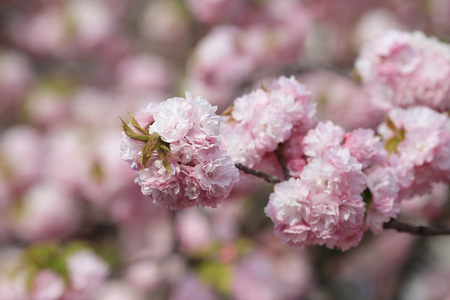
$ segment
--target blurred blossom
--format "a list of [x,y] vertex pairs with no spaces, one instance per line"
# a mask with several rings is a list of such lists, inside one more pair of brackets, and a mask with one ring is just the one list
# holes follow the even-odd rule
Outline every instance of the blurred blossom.
[[251,71],[254,67],[254,62],[251,56],[246,55],[245,51],[239,44],[239,38],[240,32],[239,28],[229,25],[222,25],[212,29],[205,38],[203,38],[196,48],[191,59],[188,63],[188,72],[187,85],[194,93],[203,95],[209,99],[213,105],[220,105],[222,109],[226,107],[233,92],[243,80],[249,76]]
[[429,243],[430,252],[428,254],[430,262],[415,272],[409,279],[401,291],[401,295],[400,299],[411,299],[415,300],[422,299],[450,299],[450,288],[448,284],[448,278],[450,278],[450,257],[447,250],[450,245],[448,241],[445,237],[438,237]]
[[300,2],[287,0],[285,1],[268,2],[263,7],[256,18],[259,22],[242,28],[236,25],[226,24],[213,27],[208,33],[197,45],[188,63],[188,74],[185,82],[186,88],[205,96],[222,110],[230,102],[236,91],[255,72],[270,68],[286,66],[290,63],[295,63],[301,52],[306,30],[308,26],[308,19]]
[[120,87],[120,89],[126,91],[131,94],[148,91],[157,90],[167,91],[171,89],[174,81],[174,72],[168,63],[162,59],[156,56],[144,55],[136,55],[134,56],[128,57],[120,62],[117,68],[117,81]]
[[[407,234],[399,234],[394,231],[388,231],[375,237],[366,244],[355,249],[342,259],[334,270],[333,277],[337,284],[348,284],[355,287],[365,287],[362,295],[364,298],[383,299],[392,299],[392,295],[399,279],[399,272],[403,263],[407,262],[409,255],[412,251],[411,247],[414,241],[414,237]],[[382,290],[378,286],[383,286]]]
[[206,214],[198,209],[192,208],[177,213],[176,224],[175,224],[180,245],[181,249],[187,252],[194,252],[204,250],[207,246],[211,244],[212,238],[211,226],[210,222],[207,218]]
[[346,5],[342,5],[342,2],[334,0],[316,0],[314,1],[305,1],[306,5],[305,5],[310,13],[315,16],[318,20],[326,22],[330,22],[337,26],[347,26],[359,18],[361,14],[374,6],[375,0],[352,0],[346,3]]
[[143,9],[142,16],[140,23],[140,32],[143,38],[150,42],[158,49],[162,49],[175,56],[180,56],[179,50],[184,51],[187,47],[192,35],[189,17],[179,1],[175,0],[155,0],[153,1],[148,1],[147,6]]
[[7,300],[21,300],[25,298],[25,288],[23,284],[23,276],[15,276],[15,278],[11,278],[10,274],[14,271],[21,258],[22,252],[19,248],[7,247],[0,250],[0,298]]
[[155,262],[148,260],[143,260],[135,263],[128,267],[124,276],[128,283],[135,288],[148,294],[158,289],[165,279],[164,272],[166,267],[167,267],[164,263],[160,266]]
[[85,173],[80,175],[81,194],[94,203],[106,208],[114,202],[116,198],[120,195],[122,191],[127,190],[130,186],[134,187],[133,182],[134,174],[123,161],[117,160],[120,155],[120,147],[121,138],[117,131],[109,129],[104,129],[106,130],[93,133],[88,137],[90,140],[89,150],[90,156],[84,157],[90,164]]
[[[30,246],[27,250],[21,251],[3,251],[0,260],[11,259],[2,263],[3,268],[0,271],[0,296],[6,300],[24,299],[35,300],[47,299],[45,300],[73,299],[86,300],[91,299],[95,292],[103,283],[108,273],[109,267],[94,253],[90,250],[78,248],[72,244],[61,247],[51,244],[41,244]],[[89,284],[79,284],[87,280]],[[82,280],[79,276],[83,276]]]
[[70,255],[67,259],[67,266],[72,289],[77,292],[82,291],[85,293],[90,293],[103,282],[108,274],[109,269],[108,265],[97,257],[92,251],[86,250],[82,250]]
[[48,128],[67,120],[69,113],[69,108],[67,104],[69,97],[67,91],[58,90],[57,87],[45,86],[38,87],[31,90],[23,106],[23,109],[27,116],[29,122],[38,127]]
[[141,293],[125,282],[116,280],[112,281],[109,281],[103,285],[95,296],[95,300],[121,300],[125,299],[130,300],[142,300],[146,299],[142,293]]
[[11,225],[14,233],[20,238],[26,241],[33,242],[37,242],[53,240],[61,240],[67,238],[76,230],[80,220],[80,210],[69,190],[65,190],[63,186],[59,186],[52,182],[41,182],[36,184],[23,195],[20,203],[16,203],[17,208],[13,208]]
[[34,279],[30,294],[30,298],[34,300],[47,299],[59,299],[63,295],[65,288],[63,279],[53,272],[54,271],[45,270],[38,273]]
[[43,161],[46,151],[42,136],[35,128],[25,125],[20,125],[11,127],[4,131],[0,137],[0,172],[6,183],[9,183],[5,187],[9,192],[11,196],[16,196],[23,192],[39,179],[41,174],[43,165]]
[[361,79],[370,101],[376,106],[385,111],[397,107],[407,107],[417,105],[424,105],[439,111],[447,111],[450,107],[450,84],[447,79],[450,75],[450,45],[441,42],[434,37],[428,37],[422,32],[405,32],[390,30],[372,40],[363,47],[361,52],[355,63],[355,67]]
[[79,54],[76,51],[91,51],[102,43],[107,41],[115,32],[116,21],[112,12],[109,8],[106,1],[98,0],[89,1],[87,0],[72,0],[58,3],[53,3],[43,7],[32,15],[31,18],[20,18],[15,26],[11,28],[10,34],[17,42],[33,52],[42,55],[49,55],[61,58]]
[[46,167],[42,171],[42,176],[48,180],[59,184],[61,187],[70,191],[74,191],[78,189],[81,176],[82,176],[88,172],[86,171],[89,167],[88,162],[85,158],[87,154],[86,151],[86,142],[84,139],[84,131],[78,127],[57,127],[47,135],[45,140],[46,146],[46,155],[44,163]]
[[313,101],[317,103],[317,112],[319,120],[330,120],[348,130],[350,130],[361,127],[364,128],[374,128],[384,119],[384,114],[373,106],[368,100],[361,87],[349,79],[325,70],[319,70],[299,76],[298,80],[310,89]]
[[171,300],[215,300],[220,299],[214,295],[213,291],[204,284],[193,274],[187,274],[182,280],[180,280],[174,288],[169,298]]
[[68,2],[65,13],[66,13],[69,19],[70,33],[77,41],[77,45],[82,49],[88,49],[92,48],[109,37],[113,33],[115,29],[114,17],[111,10],[107,5],[107,1],[97,0],[73,0]]
[[[126,260],[131,260],[145,258],[153,258],[162,257],[170,253],[175,242],[172,227],[172,221],[168,216],[167,212],[156,207],[144,197],[139,197],[140,206],[135,207],[131,214],[129,215],[129,219],[122,223],[120,227],[120,238],[123,249],[121,249],[123,256]],[[140,194],[139,191],[136,196]]]
[[68,25],[64,21],[61,9],[55,5],[50,5],[37,12],[30,16],[22,16],[18,23],[11,30],[11,35],[17,42],[35,53],[42,54],[49,54],[59,56],[65,56],[69,51],[66,38],[66,32]]
[[447,17],[450,13],[450,2],[443,0],[434,0],[429,6],[432,26],[434,27],[438,34],[436,35],[446,37],[446,41],[450,35],[450,21]]
[[353,42],[355,49],[359,50],[364,44],[377,37],[382,34],[388,30],[395,29],[399,30],[403,29],[401,23],[397,19],[394,13],[388,10],[382,9],[373,9],[364,14],[360,19],[356,25],[353,35]]
[[211,222],[214,228],[215,237],[219,240],[224,242],[228,242],[233,240],[239,237],[240,230],[239,226],[243,213],[243,203],[244,199],[239,198],[235,198],[231,196],[225,202],[221,204],[219,210],[215,209],[206,209],[206,211],[211,218]]
[[214,24],[223,22],[237,17],[235,15],[242,11],[242,10],[246,4],[247,0],[185,0],[189,8],[197,19],[202,22],[209,24]]
[[29,87],[33,80],[34,75],[30,61],[25,54],[17,51],[0,51],[0,115],[3,117],[7,112],[10,113],[10,109],[17,109],[17,104],[23,101]]
[[247,300],[258,299],[269,300],[274,299],[294,299],[300,297],[306,293],[310,284],[310,275],[311,270],[304,254],[298,251],[283,251],[275,256],[260,250],[252,252],[241,258],[234,270],[232,289],[235,299],[243,299]]
[[434,184],[430,194],[420,196],[416,196],[410,199],[406,199],[402,201],[401,208],[401,215],[402,219],[411,220],[411,222],[418,222],[418,220],[425,221],[431,221],[438,217],[442,212],[444,206],[448,200],[449,196],[449,189],[448,185],[440,183],[442,184]]

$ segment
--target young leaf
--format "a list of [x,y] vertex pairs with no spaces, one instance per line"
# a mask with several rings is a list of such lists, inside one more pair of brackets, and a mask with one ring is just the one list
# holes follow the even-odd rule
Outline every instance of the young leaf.
[[139,135],[134,131],[119,117],[122,123],[122,127],[125,134],[132,139],[140,141],[146,142],[149,140],[149,136],[145,136]]
[[144,146],[142,152],[141,162],[142,168],[141,172],[144,170],[152,153],[155,148],[155,147],[151,141],[150,139]]
[[128,112],[129,116],[130,114],[131,120],[131,124],[140,132],[145,136],[149,136],[149,133],[141,127],[137,121],[132,114]]
[[401,140],[399,137],[395,136],[387,140],[384,145],[385,149],[389,152],[387,153],[390,154],[393,152],[397,153],[397,147]]
[[168,164],[166,155],[163,149],[158,146],[157,145],[156,150],[160,157],[163,163],[163,165],[167,171],[169,173],[170,173],[170,169],[169,164]]
[[227,116],[231,116],[234,106],[229,106],[221,115],[222,117]]
[[170,154],[173,158],[178,159],[180,159],[172,153],[169,147],[164,144],[161,144],[160,147],[161,148]]
[[393,132],[397,132],[397,127],[396,129],[395,125],[391,119],[387,116],[386,119],[386,123],[387,127],[393,131]]

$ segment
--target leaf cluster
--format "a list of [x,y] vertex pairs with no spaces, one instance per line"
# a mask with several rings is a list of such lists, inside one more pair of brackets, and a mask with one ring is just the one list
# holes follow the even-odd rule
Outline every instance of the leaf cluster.
[[172,154],[169,143],[162,140],[160,136],[156,132],[151,134],[146,130],[142,128],[133,115],[129,113],[131,119],[131,123],[133,126],[140,133],[138,133],[131,128],[120,118],[122,123],[122,127],[125,134],[132,139],[141,142],[145,143],[142,149],[142,155],[140,160],[142,167],[141,172],[144,170],[153,152],[156,151],[160,157],[163,163],[164,168],[170,173],[170,168],[167,159],[166,152],[174,158],[178,158]]

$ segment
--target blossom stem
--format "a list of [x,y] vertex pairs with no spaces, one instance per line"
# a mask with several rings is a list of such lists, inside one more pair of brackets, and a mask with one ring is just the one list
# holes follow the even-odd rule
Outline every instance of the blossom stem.
[[252,169],[243,165],[239,163],[238,163],[234,165],[237,166],[235,167],[247,174],[253,175],[257,177],[263,178],[266,182],[276,184],[276,183],[280,183],[281,181],[278,177],[270,175],[260,171]]
[[280,143],[277,148],[275,152],[276,155],[279,163],[280,163],[281,167],[282,167],[283,173],[285,180],[289,180],[291,178],[287,165],[286,161],[282,153],[283,147],[284,146]]
[[395,219],[391,219],[391,220],[383,224],[384,229],[394,229],[400,232],[404,232],[409,233],[415,235],[427,236],[444,235],[450,235],[450,227],[440,225],[432,226],[417,226],[401,222]]

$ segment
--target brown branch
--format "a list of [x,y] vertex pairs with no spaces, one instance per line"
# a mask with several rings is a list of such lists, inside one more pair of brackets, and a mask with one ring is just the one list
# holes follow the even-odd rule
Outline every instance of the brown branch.
[[409,233],[415,235],[429,236],[442,235],[450,235],[450,227],[440,225],[432,226],[417,226],[401,222],[395,219],[391,219],[390,221],[383,224],[383,229],[394,229],[400,232],[404,232]]
[[286,161],[282,153],[283,147],[284,146],[280,143],[277,148],[275,152],[277,158],[282,168],[285,180],[289,180],[291,178],[287,165]]
[[278,177],[274,176],[272,176],[263,172],[249,168],[239,163],[238,163],[234,165],[237,166],[235,167],[247,174],[253,175],[257,177],[263,178],[266,182],[274,184],[282,182],[281,181]]

